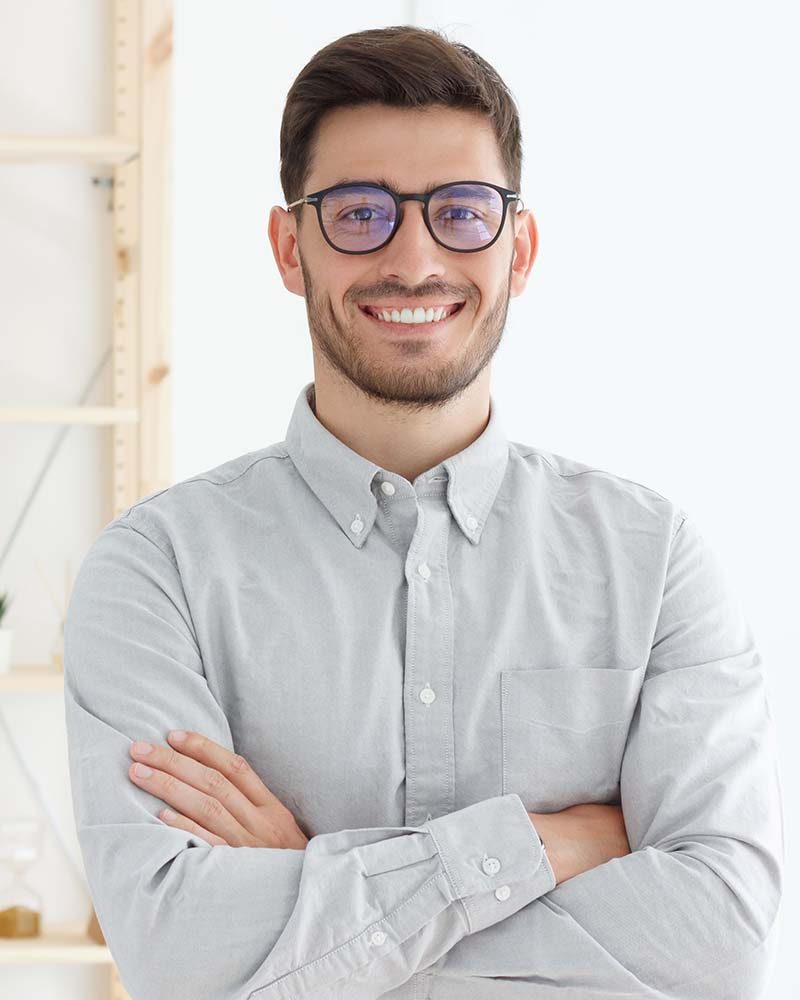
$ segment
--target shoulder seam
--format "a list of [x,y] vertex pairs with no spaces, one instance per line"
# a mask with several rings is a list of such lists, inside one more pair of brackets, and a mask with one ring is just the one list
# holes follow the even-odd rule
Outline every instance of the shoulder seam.
[[636,485],[654,494],[659,497],[667,503],[674,504],[674,501],[647,485],[609,471],[597,468],[587,469],[572,473],[563,473],[553,465],[542,452],[535,450],[520,455],[521,458],[525,458],[535,455],[540,458],[558,475],[563,478],[571,478],[587,474],[596,474],[605,475],[618,480]]
[[144,532],[130,523],[127,519],[131,511],[128,511],[122,518],[112,523],[109,527],[117,526],[128,529],[135,532],[144,538],[167,558],[177,571],[178,569],[177,563],[173,555],[165,550]]
[[182,480],[167,487],[152,495],[142,499],[131,505],[128,511],[128,513],[137,507],[155,499],[163,493],[170,489],[196,482],[206,482],[212,485],[219,486],[226,486],[245,475],[251,468],[260,462],[272,458],[277,458],[284,459],[289,457],[288,453],[284,454],[266,455],[254,460],[241,472],[230,479],[221,482],[217,482],[206,478],[201,475]]

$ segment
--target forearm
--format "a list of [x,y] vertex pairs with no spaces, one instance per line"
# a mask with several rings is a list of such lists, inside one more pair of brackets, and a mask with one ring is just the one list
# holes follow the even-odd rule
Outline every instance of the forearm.
[[631,852],[622,812],[620,806],[597,803],[588,803],[576,805],[554,813],[528,813],[530,819],[536,828],[545,851],[553,869],[557,885],[582,873],[616,858],[623,857]]

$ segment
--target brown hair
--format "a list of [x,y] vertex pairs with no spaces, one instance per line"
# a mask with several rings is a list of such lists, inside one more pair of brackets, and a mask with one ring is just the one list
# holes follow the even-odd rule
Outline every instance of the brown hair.
[[[287,94],[280,130],[280,181],[287,204],[304,196],[320,121],[326,112],[339,107],[353,107],[377,102],[394,107],[419,109],[433,105],[472,110],[486,115],[493,127],[509,187],[518,192],[521,183],[522,145],[518,111],[513,96],[494,68],[466,44],[450,41],[440,31],[409,25],[398,25],[346,34],[317,51],[296,77]],[[299,211],[298,226],[304,213]]]

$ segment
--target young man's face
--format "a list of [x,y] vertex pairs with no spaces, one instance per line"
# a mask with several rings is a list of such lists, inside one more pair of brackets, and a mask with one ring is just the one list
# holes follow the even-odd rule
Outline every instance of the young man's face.
[[[488,249],[464,254],[437,244],[425,226],[421,201],[402,202],[402,224],[386,247],[367,254],[342,254],[325,242],[313,205],[296,206],[290,213],[275,207],[270,220],[270,239],[287,289],[304,295],[316,364],[322,360],[372,398],[430,406],[441,405],[470,385],[491,360],[503,333],[509,298],[523,292],[536,253],[538,236],[532,214],[526,210],[516,216],[509,208],[500,237]],[[417,111],[373,105],[332,110],[322,121],[305,194],[333,185],[345,178],[389,182],[396,193],[422,192],[430,185],[465,180],[481,180],[509,188],[491,127],[486,119],[470,111],[442,108]],[[411,308],[464,301],[459,314],[447,322],[394,329],[365,314],[360,304]],[[295,213],[305,213],[298,233]]]

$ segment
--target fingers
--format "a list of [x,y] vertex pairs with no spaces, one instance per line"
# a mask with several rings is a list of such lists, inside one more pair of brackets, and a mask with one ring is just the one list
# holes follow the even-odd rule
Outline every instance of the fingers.
[[192,731],[186,731],[184,739],[178,741],[173,738],[176,731],[171,731],[167,737],[170,744],[182,754],[186,755],[207,766],[215,769],[243,794],[249,802],[256,806],[274,806],[280,801],[265,785],[243,756],[233,752],[200,733]]
[[[253,841],[248,826],[248,818],[252,821],[255,807],[245,799],[244,795],[219,772],[181,754],[169,747],[154,745],[148,753],[139,751],[137,742],[129,745],[130,756],[137,762],[129,768],[129,776],[135,783],[211,833],[223,838],[231,844],[244,845]],[[150,774],[137,773],[143,764]]]
[[225,839],[214,834],[204,828],[186,817],[165,808],[158,816],[168,825],[174,828],[182,829],[207,841],[213,846],[230,846]]

